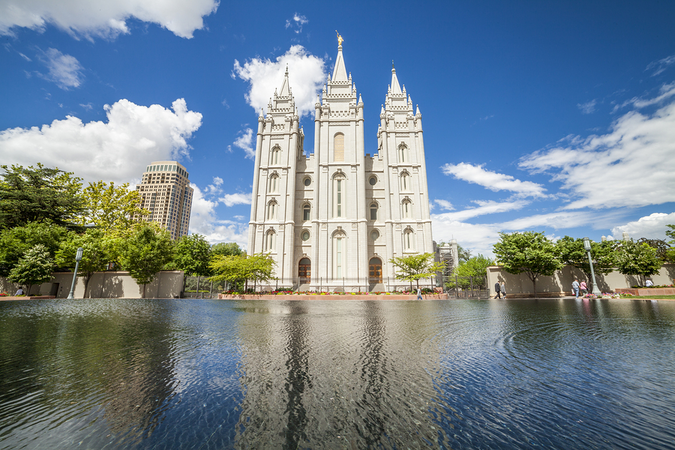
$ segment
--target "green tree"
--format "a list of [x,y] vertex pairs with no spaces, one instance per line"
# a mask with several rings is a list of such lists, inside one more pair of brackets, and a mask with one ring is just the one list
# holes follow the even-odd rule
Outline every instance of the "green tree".
[[[566,265],[571,265],[581,270],[585,275],[588,283],[592,285],[590,266],[587,253],[584,247],[584,241],[581,237],[576,239],[568,236],[565,236],[558,241],[557,244],[561,262]],[[616,261],[615,242],[610,240],[598,243],[591,241],[591,256],[595,273],[605,275],[613,271],[616,266]]]
[[211,248],[209,244],[202,235],[196,234],[186,236],[182,236],[174,245],[174,254],[172,266],[184,272],[183,283],[183,292],[185,289],[185,283],[187,276],[207,276],[211,274],[209,265]]
[[533,283],[533,291],[536,296],[536,281],[541,275],[550,276],[563,267],[559,257],[557,246],[541,232],[525,231],[527,232],[500,233],[500,241],[493,246],[493,252],[497,257],[497,261],[507,273],[515,274],[526,273],[528,277]]
[[123,269],[128,271],[137,283],[143,286],[143,298],[145,298],[146,285],[153,281],[157,273],[168,263],[172,260],[173,254],[173,243],[168,232],[164,230],[156,232],[154,228],[147,226],[143,226],[135,231],[125,242],[125,247],[122,249],[120,257]]
[[211,255],[214,256],[219,255],[226,256],[235,255],[240,255],[243,253],[241,249],[237,243],[216,243],[211,248]]
[[[481,253],[478,256],[469,258],[467,261],[460,262],[459,267],[455,269],[454,274],[458,277],[463,277],[458,280],[461,287],[467,287],[471,285],[481,288],[486,288],[486,268],[494,264],[494,260],[484,257]],[[473,278],[473,283],[470,279]]]
[[38,244],[43,244],[52,258],[58,249],[61,241],[65,239],[68,233],[67,229],[54,223],[47,219],[43,222],[30,222],[24,225],[8,229],[0,230],[0,276],[7,276],[12,268],[17,264],[22,256],[31,248]]
[[645,286],[645,277],[658,273],[661,267],[662,263],[656,250],[646,243],[640,243],[631,241],[622,241],[618,244],[617,253],[617,267],[619,272],[624,275],[632,275],[641,277],[641,285]]
[[424,253],[400,257],[394,257],[389,260],[396,268],[396,279],[409,281],[412,289],[413,282],[416,282],[417,289],[419,287],[419,279],[428,278],[435,276],[437,272],[442,271],[445,266],[445,262],[434,262],[434,253]]
[[8,166],[4,165],[0,166],[5,171],[0,182],[0,228],[11,228],[25,225],[30,222],[38,222],[48,219],[57,225],[73,227],[73,223],[83,210],[83,202],[79,194],[81,187],[81,178],[72,177],[72,173],[62,171],[56,168],[47,168],[38,162],[37,167],[31,166],[25,168],[19,165]]
[[254,281],[254,287],[258,283],[274,279],[273,274],[274,262],[269,254],[259,253],[246,257],[250,265],[250,273],[249,279]]
[[29,249],[10,272],[8,280],[18,284],[27,286],[26,294],[30,293],[31,287],[36,284],[40,284],[53,279],[52,274],[54,267],[54,262],[49,253],[48,249],[43,244],[38,244]]
[[670,249],[670,246],[665,240],[657,239],[640,238],[635,242],[640,243],[645,243],[656,250],[658,258],[664,263],[668,261],[668,253]]
[[669,262],[675,264],[675,225],[671,224],[666,225],[669,229],[665,231],[666,236],[670,239],[669,243],[672,247],[666,252],[666,257]]
[[66,240],[62,241],[60,247],[55,256],[56,264],[61,267],[73,270],[76,264],[75,258],[78,248],[83,248],[82,258],[78,266],[78,276],[83,276],[85,285],[84,298],[87,298],[89,292],[88,288],[91,277],[95,272],[104,271],[111,260],[109,249],[111,244],[104,234],[102,230],[96,229],[89,229],[83,234],[71,233]]
[[247,289],[248,280],[256,283],[273,279],[272,272],[273,272],[274,262],[268,254],[259,253],[261,254],[247,255],[243,254],[239,255],[229,255],[227,256],[217,255],[212,258],[210,265],[213,275],[208,280],[216,282],[224,281],[233,286],[241,286],[245,284]]
[[83,190],[81,195],[84,202],[84,213],[78,217],[78,223],[82,226],[92,224],[105,231],[112,229],[124,229],[129,228],[136,218],[146,217],[150,212],[141,207],[142,199],[137,191],[128,189],[129,184],[125,183],[119,186],[115,186],[114,182],[107,183],[102,180],[95,183],[91,183]]

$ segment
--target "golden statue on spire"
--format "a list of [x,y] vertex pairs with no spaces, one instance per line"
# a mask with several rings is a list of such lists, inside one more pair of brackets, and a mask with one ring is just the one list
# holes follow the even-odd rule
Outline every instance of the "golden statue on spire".
[[337,34],[337,37],[339,46],[342,46],[342,43],[344,40],[337,30],[335,30]]

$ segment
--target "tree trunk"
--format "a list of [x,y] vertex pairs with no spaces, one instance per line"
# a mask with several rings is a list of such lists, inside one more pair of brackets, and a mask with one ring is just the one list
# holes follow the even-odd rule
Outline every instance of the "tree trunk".
[[88,289],[90,278],[91,280],[91,275],[85,275],[84,280],[84,287],[85,287],[84,291],[83,298],[87,298]]
[[535,278],[531,281],[533,281],[533,290],[534,296],[536,299],[536,278]]
[[142,298],[145,298],[146,290],[146,284],[143,284]]

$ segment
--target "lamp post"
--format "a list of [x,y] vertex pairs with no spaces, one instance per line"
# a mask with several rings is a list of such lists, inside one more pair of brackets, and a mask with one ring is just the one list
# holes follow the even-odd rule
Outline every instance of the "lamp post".
[[70,292],[67,298],[68,299],[73,299],[74,297],[74,289],[78,268],[80,260],[81,261],[83,253],[83,248],[79,247],[77,250],[76,257],[76,264],[71,286]]
[[586,251],[588,256],[590,267],[593,285],[592,294],[601,296],[602,294],[598,288],[594,272],[593,264],[591,256],[591,246],[589,238],[585,236],[584,241],[584,248]]

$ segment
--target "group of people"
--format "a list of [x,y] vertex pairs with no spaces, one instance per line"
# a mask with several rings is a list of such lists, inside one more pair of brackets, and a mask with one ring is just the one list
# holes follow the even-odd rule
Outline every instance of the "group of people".
[[497,299],[506,297],[505,289],[505,285],[503,281],[501,283],[496,281],[495,286],[495,290],[496,294],[494,298]]
[[584,281],[579,282],[577,278],[575,278],[572,284],[572,288],[576,299],[577,298],[581,295],[580,294],[585,297],[588,292],[588,290],[586,282]]

